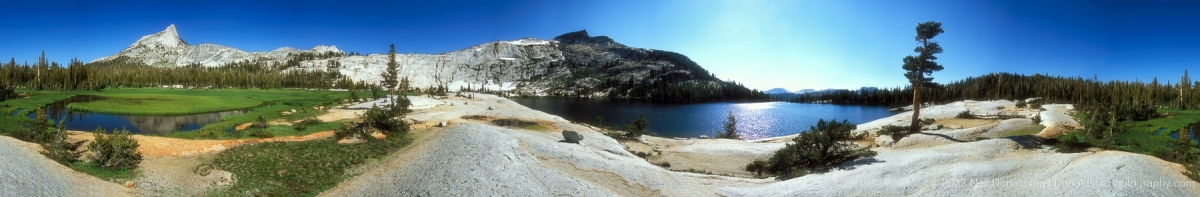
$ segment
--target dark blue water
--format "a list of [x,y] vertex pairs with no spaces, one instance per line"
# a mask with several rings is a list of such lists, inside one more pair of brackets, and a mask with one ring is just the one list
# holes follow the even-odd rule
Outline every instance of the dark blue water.
[[859,124],[894,115],[886,107],[843,105],[790,103],[783,102],[735,103],[669,104],[657,104],[643,101],[567,98],[511,98],[511,100],[533,109],[560,116],[569,120],[594,125],[596,116],[603,116],[604,125],[610,127],[622,125],[644,113],[650,124],[647,130],[654,135],[668,137],[698,137],[702,135],[712,136],[722,129],[728,113],[733,113],[737,120],[738,133],[746,139],[756,139],[796,134],[816,124],[819,119],[847,120],[853,124]]
[[[1200,142],[1200,133],[1197,133],[1197,130],[1200,130],[1200,124],[1194,124],[1189,126],[1188,125],[1189,137],[1191,140],[1196,142]],[[1179,139],[1179,132],[1172,132],[1170,136],[1174,139]],[[1160,129],[1159,132],[1161,132],[1166,129],[1164,128],[1165,129]],[[1198,147],[1200,147],[1200,143],[1198,143]]]
[[[219,122],[221,117],[229,115],[242,114],[244,111],[231,111],[186,115],[154,116],[130,115],[122,115],[73,111],[66,108],[69,103],[76,102],[85,102],[103,99],[96,97],[78,96],[66,100],[53,103],[46,107],[47,118],[53,120],[57,123],[60,119],[65,121],[65,127],[69,130],[92,131],[98,128],[102,128],[109,132],[119,129],[125,129],[131,133],[164,135],[179,131],[193,130],[198,129],[208,124]],[[36,113],[31,112],[27,115],[32,119],[36,117]]]

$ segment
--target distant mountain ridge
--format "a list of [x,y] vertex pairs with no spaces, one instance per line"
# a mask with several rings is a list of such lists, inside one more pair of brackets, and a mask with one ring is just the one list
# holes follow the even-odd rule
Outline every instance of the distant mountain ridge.
[[115,54],[93,60],[95,62],[109,60],[124,56],[140,60],[147,65],[162,66],[180,66],[196,64],[209,67],[218,66],[240,61],[259,60],[279,60],[286,59],[288,54],[299,53],[344,53],[335,46],[317,46],[310,50],[299,50],[294,48],[286,47],[267,52],[247,52],[231,47],[207,43],[193,46],[181,39],[173,23],[162,31],[142,37],[125,49]]
[[[398,77],[409,79],[411,86],[421,88],[444,87],[450,90],[457,90],[461,88],[485,89],[529,96],[563,96],[640,98],[659,101],[686,102],[736,100],[766,100],[766,95],[731,81],[722,81],[684,55],[667,51],[629,47],[621,44],[606,36],[591,36],[584,30],[559,35],[552,40],[530,38],[508,41],[496,41],[438,54],[396,54],[395,61],[399,64]],[[289,64],[280,71],[299,70],[335,70],[352,80],[373,83],[379,82],[389,60],[387,54],[348,55],[334,46],[318,46],[308,51],[285,47],[266,52],[246,52],[230,47],[213,44],[190,45],[179,37],[173,24],[164,30],[141,38],[127,48],[113,55],[97,59],[92,62],[112,60],[118,57],[129,57],[154,66],[176,66],[197,65],[212,67],[247,61],[263,62],[269,65]],[[298,60],[294,56],[298,54],[325,54]]]

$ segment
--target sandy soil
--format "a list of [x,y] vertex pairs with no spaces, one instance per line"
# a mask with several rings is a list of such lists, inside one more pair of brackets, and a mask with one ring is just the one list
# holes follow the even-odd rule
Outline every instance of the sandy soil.
[[[192,140],[175,138],[151,136],[133,135],[133,138],[139,142],[138,152],[141,152],[144,157],[176,157],[196,155],[220,152],[226,149],[241,145],[263,142],[290,141],[304,141],[329,137],[333,135],[333,131],[324,131],[302,136],[290,136],[270,138],[256,139],[220,140]],[[93,134],[89,132],[75,131],[69,131],[68,142],[76,142],[82,140],[88,140],[90,144],[93,139]],[[83,148],[86,149],[86,143]]]
[[204,192],[217,187],[228,185],[232,183],[232,173],[215,169],[205,170],[200,166],[212,162],[216,154],[204,154],[185,157],[146,157],[138,167],[143,171],[142,175],[134,180],[135,188],[141,190],[143,196],[202,196]]
[[942,119],[937,119],[934,124],[939,124],[945,127],[949,127],[957,125],[962,127],[960,128],[968,128],[981,126],[991,124],[999,123],[999,120],[989,119],[970,119],[948,118]]

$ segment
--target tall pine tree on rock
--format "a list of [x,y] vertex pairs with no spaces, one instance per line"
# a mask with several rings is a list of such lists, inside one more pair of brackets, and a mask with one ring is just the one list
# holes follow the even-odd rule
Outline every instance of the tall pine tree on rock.
[[903,59],[903,69],[906,71],[904,75],[911,83],[913,90],[913,113],[909,133],[917,133],[921,127],[919,118],[921,106],[921,92],[922,88],[928,88],[937,87],[936,83],[932,82],[933,78],[929,76],[934,72],[943,70],[943,67],[936,62],[937,58],[935,55],[944,51],[936,41],[929,41],[943,32],[940,22],[928,21],[917,25],[916,29],[917,35],[914,39],[922,44],[915,48],[913,52],[920,53],[915,57],[910,55]]
[[382,75],[383,79],[382,86],[388,89],[389,97],[392,108],[396,107],[395,103],[396,99],[395,98],[396,87],[398,82],[397,70],[398,65],[395,59],[395,49],[394,44],[389,45],[389,49],[387,69],[385,71]]

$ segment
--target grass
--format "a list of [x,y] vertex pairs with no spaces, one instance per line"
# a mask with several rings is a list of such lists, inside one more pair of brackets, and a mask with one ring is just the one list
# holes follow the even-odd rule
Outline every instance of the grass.
[[102,100],[79,103],[72,103],[67,106],[69,110],[112,114],[135,115],[171,115],[194,114],[251,108],[261,105],[264,101],[251,99],[247,97],[230,97],[226,98],[205,96],[179,95],[174,94],[119,94],[115,95],[93,95],[107,98]]
[[107,181],[120,183],[124,181],[128,181],[133,179],[139,172],[138,170],[130,169],[112,170],[108,170],[98,166],[93,163],[87,162],[75,162],[70,164],[70,167],[75,170],[81,172],[94,176]]
[[[1120,123],[1126,130],[1118,134],[1112,139],[1120,145],[1115,148],[1125,151],[1146,154],[1152,154],[1156,152],[1169,152],[1171,143],[1175,141],[1170,135],[1190,125],[1200,123],[1200,110],[1159,110],[1158,113],[1169,113],[1170,117],[1162,117],[1141,121],[1126,120]],[[1081,112],[1074,115],[1081,123],[1085,123],[1087,114]],[[1159,129],[1166,129],[1159,134]]]
[[241,146],[229,149],[219,154],[213,162],[217,167],[237,175],[237,184],[217,192],[237,196],[313,196],[334,186],[345,179],[351,178],[346,171],[371,159],[383,156],[402,148],[412,141],[408,138],[388,139],[363,143],[345,145],[337,144],[334,138],[300,142],[272,142]]
[[[349,98],[349,92],[341,91],[278,89],[263,90],[259,89],[213,89],[209,90],[193,89],[141,88],[114,88],[101,91],[87,91],[55,92],[45,91],[31,92],[31,98],[12,99],[0,103],[0,108],[8,115],[0,119],[0,134],[26,127],[28,121],[27,114],[40,107],[78,95],[85,95],[109,98],[104,100],[69,104],[68,108],[75,110],[120,114],[141,115],[166,115],[189,114],[245,109],[249,109],[243,114],[222,117],[220,122],[207,125],[199,129],[172,133],[166,137],[190,139],[206,138],[211,139],[230,139],[239,137],[228,131],[236,125],[255,121],[260,115],[269,120],[283,119],[293,121],[326,113],[326,111],[313,109],[314,105],[330,108],[339,103],[339,100]],[[324,130],[329,130],[341,126],[335,123],[312,125],[304,131],[296,131],[292,129],[275,129],[277,136],[302,135]],[[297,110],[289,115],[280,115],[281,111]],[[370,91],[360,91],[359,96],[370,96]]]
[[[0,109],[4,114],[3,118],[0,118],[0,133],[6,133],[19,129],[24,129],[27,125],[25,124],[29,121],[28,114],[33,113],[37,108],[60,100],[64,100],[74,96],[74,93],[70,93],[43,91],[30,92],[33,96],[29,98],[19,98],[7,100],[0,102]],[[17,92],[23,92],[23,90],[17,90]]]
[[1045,129],[1045,126],[1034,124],[1030,124],[1032,125],[1027,125],[1013,129],[1002,134],[1000,134],[1000,138],[1001,137],[1020,136],[1037,134],[1038,133]]

